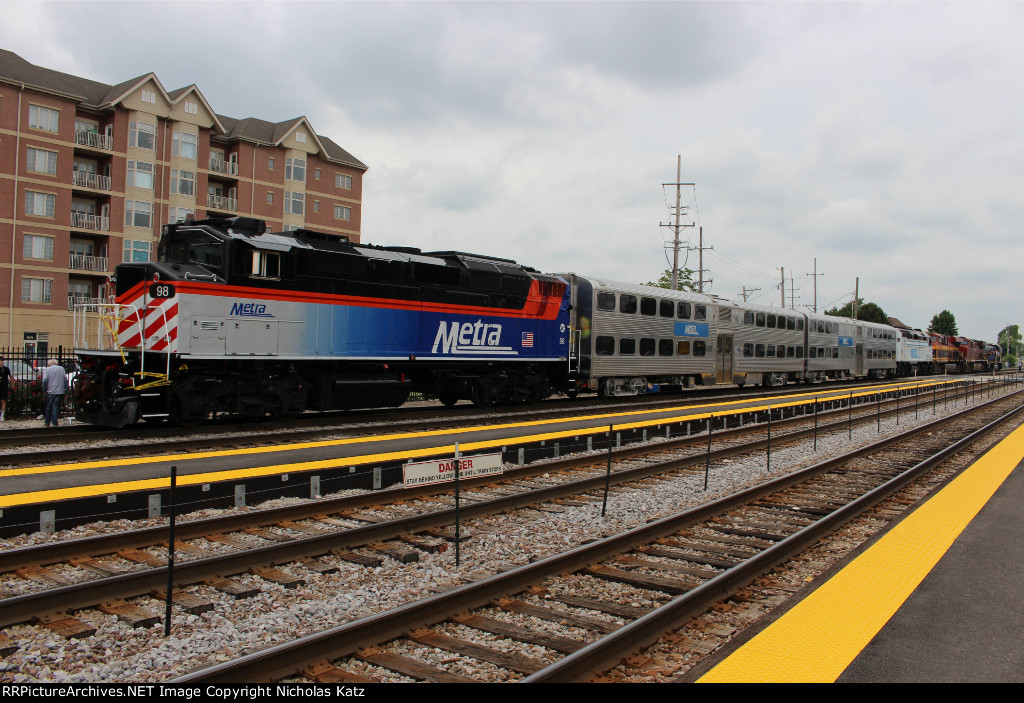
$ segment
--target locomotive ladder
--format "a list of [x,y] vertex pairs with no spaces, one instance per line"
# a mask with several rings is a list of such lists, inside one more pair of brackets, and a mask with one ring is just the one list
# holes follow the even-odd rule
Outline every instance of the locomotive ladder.
[[[95,309],[100,325],[97,325],[96,349],[116,348],[124,364],[127,364],[127,359],[119,337],[119,331],[123,322],[134,320],[139,325],[141,342],[140,355],[140,370],[133,375],[141,379],[148,378],[155,379],[146,383],[137,384],[134,376],[131,383],[136,391],[169,384],[170,353],[166,353],[166,367],[164,373],[145,371],[146,353],[145,319],[135,305],[126,305],[118,303],[86,304],[74,305],[73,318],[75,347],[79,347],[79,339],[84,348],[86,342],[89,307]],[[166,311],[161,308],[155,308],[163,319],[163,341],[168,342]],[[105,330],[107,340],[103,339]]]

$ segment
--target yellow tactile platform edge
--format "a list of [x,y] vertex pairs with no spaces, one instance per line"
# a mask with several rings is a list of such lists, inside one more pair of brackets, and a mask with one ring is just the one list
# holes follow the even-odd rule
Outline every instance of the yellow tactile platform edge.
[[1020,427],[821,587],[699,679],[698,682],[834,682],[905,601],[1024,457],[1024,426]]

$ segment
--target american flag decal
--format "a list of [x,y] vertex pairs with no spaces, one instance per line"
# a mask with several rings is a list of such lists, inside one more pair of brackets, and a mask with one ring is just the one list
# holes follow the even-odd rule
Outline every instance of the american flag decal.
[[522,332],[522,342],[521,346],[525,348],[528,347],[533,347],[533,343],[534,337],[532,332]]

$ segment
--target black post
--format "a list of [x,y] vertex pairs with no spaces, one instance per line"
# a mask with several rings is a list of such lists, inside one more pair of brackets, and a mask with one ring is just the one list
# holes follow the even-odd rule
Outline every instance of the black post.
[[606,480],[601,515],[603,517],[605,516],[608,496],[610,488],[610,480],[612,457],[613,425],[609,425],[609,432],[607,467]]
[[460,549],[461,538],[460,523],[460,457],[459,443],[457,441],[454,446],[454,463],[453,463],[455,487],[455,537],[456,559],[456,567],[460,566],[460,558],[461,554]]
[[880,392],[876,395],[877,401],[877,410],[876,414],[877,422],[877,432],[880,433],[880,408],[881,394]]
[[817,443],[818,421],[818,400],[819,399],[815,398],[814,405],[814,451],[817,452]]
[[771,406],[769,402],[768,409],[767,439],[767,442],[766,470],[770,473],[771,444],[771,419],[772,421]]
[[708,423],[708,438],[706,460],[704,490],[708,490],[711,448],[712,442],[712,426],[713,414],[709,416]]
[[898,385],[896,392],[896,424],[898,427],[899,421],[899,414],[900,406],[899,408],[900,392],[900,388]]
[[852,442],[852,391],[850,391],[848,402],[848,440]]
[[919,396],[920,386],[915,386],[915,420],[918,419],[918,414]]
[[166,638],[170,635],[171,627],[173,596],[173,580],[175,545],[176,486],[177,466],[172,464],[170,478],[170,486],[168,510],[169,514],[169,535],[167,581],[165,608],[165,619],[164,634]]

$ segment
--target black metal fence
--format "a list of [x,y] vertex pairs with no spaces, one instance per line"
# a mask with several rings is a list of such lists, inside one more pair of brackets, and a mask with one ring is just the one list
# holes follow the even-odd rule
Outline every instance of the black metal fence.
[[[72,349],[59,346],[38,352],[34,348],[14,347],[0,347],[0,355],[3,359],[3,365],[9,369],[11,374],[6,402],[6,418],[41,416],[45,405],[46,396],[42,391],[40,380],[50,358],[55,359],[69,374],[77,370],[77,362]],[[72,405],[72,395],[70,391],[65,397],[64,413],[70,412]]]

